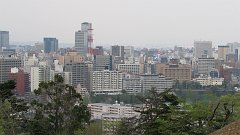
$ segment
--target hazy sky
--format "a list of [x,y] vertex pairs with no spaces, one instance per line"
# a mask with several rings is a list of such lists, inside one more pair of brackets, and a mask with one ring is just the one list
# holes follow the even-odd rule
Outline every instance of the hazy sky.
[[74,32],[80,29],[82,21],[92,22],[94,30],[94,45],[111,44],[142,46],[147,45],[155,46],[160,45],[173,45],[191,46],[194,40],[212,40],[216,44],[224,44],[227,42],[240,41],[240,0],[0,0],[0,30],[6,30],[10,31],[10,41],[41,41],[44,36],[57,37],[59,42],[70,43],[74,43]]

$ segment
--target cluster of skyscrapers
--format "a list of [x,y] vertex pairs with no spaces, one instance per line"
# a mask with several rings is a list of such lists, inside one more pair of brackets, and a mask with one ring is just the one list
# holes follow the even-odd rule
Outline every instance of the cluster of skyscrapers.
[[124,91],[130,94],[137,94],[144,93],[149,89],[154,88],[159,92],[173,87],[176,82],[198,81],[202,86],[217,85],[222,85],[223,80],[233,83],[238,82],[238,77],[240,74],[239,64],[240,52],[240,43],[235,42],[224,45],[219,45],[217,49],[212,47],[212,41],[195,41],[192,48],[175,47],[174,49],[151,49],[145,48],[136,50],[133,46],[112,45],[109,49],[99,46],[93,47],[93,29],[91,23],[85,22],[81,24],[81,30],[75,31],[75,46],[72,48],[59,48],[58,43],[58,39],[54,37],[45,37],[42,42],[36,43],[34,47],[19,46],[14,48],[9,45],[9,31],[0,31],[1,58],[0,59],[0,82],[12,79],[18,80],[19,75],[24,78],[21,82],[22,87],[18,86],[16,92],[23,97],[25,93],[31,94],[33,90],[38,88],[40,81],[49,81],[54,79],[54,75],[59,74],[64,77],[65,83],[73,86],[82,94],[120,94]]

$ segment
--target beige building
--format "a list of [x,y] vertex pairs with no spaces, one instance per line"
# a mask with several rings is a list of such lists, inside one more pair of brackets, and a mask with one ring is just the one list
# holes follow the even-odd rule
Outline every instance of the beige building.
[[168,65],[170,64],[165,64],[157,63],[156,66],[156,73],[158,74],[162,74],[169,78],[174,79],[172,80],[177,80],[181,82],[184,81],[190,81],[191,79],[191,66],[186,64],[187,65],[178,65],[174,64]]
[[134,74],[138,74],[137,75],[145,73],[144,72],[144,65],[142,64],[117,64],[117,70],[123,72]]
[[226,61],[226,55],[228,54],[229,50],[229,46],[218,46],[218,58],[219,60],[223,60]]
[[66,65],[64,64],[71,63],[78,63],[83,62],[84,58],[84,57],[81,56],[79,52],[68,52],[63,56],[59,56],[58,60],[59,58],[59,64]]
[[214,78],[207,76],[202,75],[197,78],[193,79],[193,80],[197,82],[198,82],[203,86],[219,86],[223,84],[224,78]]

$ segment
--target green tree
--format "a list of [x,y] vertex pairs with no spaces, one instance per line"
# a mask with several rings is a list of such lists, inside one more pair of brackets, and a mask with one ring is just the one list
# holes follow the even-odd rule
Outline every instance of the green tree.
[[16,98],[12,92],[15,87],[15,84],[17,84],[13,81],[7,81],[7,82],[0,84],[0,124],[1,134],[10,134],[14,135],[19,134],[24,132],[24,128],[26,127],[26,119],[25,117],[28,109],[27,105],[23,100],[19,99]]
[[[36,112],[34,118],[30,120],[29,124],[30,134],[58,134],[56,135],[65,134],[75,134],[79,129],[83,130],[90,119],[90,114],[88,110],[86,105],[83,104],[83,100],[80,94],[76,92],[73,86],[65,85],[63,82],[63,77],[59,75],[56,75],[54,81],[46,82],[41,82],[39,85],[39,89],[35,90],[34,93],[42,98],[44,97],[44,100],[35,100],[31,105],[32,109]],[[36,129],[37,126],[37,131]]]
[[198,102],[192,103],[188,103],[184,102],[177,97],[171,90],[167,90],[161,93],[158,93],[153,89],[143,97],[138,97],[143,104],[143,107],[140,111],[139,109],[140,115],[139,117],[123,120],[119,127],[118,132],[119,135],[125,135],[129,134],[134,135],[170,135],[174,134],[187,135],[199,135],[208,134],[216,130],[221,128],[227,124],[231,122],[239,119],[239,115],[240,103],[238,99],[240,95],[229,95],[218,98],[216,97],[211,101]]

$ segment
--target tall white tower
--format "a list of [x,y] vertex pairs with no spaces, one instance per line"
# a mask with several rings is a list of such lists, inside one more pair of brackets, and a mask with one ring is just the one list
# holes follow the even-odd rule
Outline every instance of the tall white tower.
[[92,46],[93,40],[92,29],[93,31],[92,26],[92,24],[87,22],[85,22],[81,24],[81,30],[80,30],[76,32],[75,33],[75,50],[81,54],[81,55],[88,56],[88,57],[92,55]]

